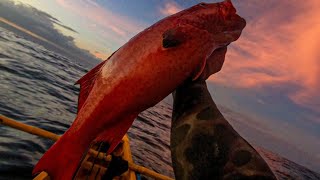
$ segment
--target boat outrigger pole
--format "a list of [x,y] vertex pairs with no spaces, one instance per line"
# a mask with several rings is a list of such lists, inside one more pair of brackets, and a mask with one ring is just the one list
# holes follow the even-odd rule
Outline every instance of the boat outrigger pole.
[[[14,128],[31,134],[50,139],[54,141],[57,141],[60,137],[60,136],[51,132],[47,131],[43,129],[28,125],[25,124],[12,119],[2,115],[0,115],[0,124]],[[164,175],[158,173],[145,167],[135,164],[132,162],[128,161],[128,166],[130,170],[156,179],[163,180],[173,180],[173,179]],[[110,162],[112,157],[111,155],[106,156],[106,154],[92,149],[89,149],[88,153],[100,159]],[[38,176],[33,179],[36,180],[50,180],[49,176],[46,172],[42,171]],[[123,141],[128,143],[129,140],[127,136],[124,136]]]

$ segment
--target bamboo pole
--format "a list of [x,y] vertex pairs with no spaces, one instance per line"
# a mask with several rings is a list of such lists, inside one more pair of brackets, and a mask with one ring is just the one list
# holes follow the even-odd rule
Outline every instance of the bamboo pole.
[[25,124],[14,120],[9,118],[2,115],[0,115],[0,124],[2,124],[25,132],[39,136],[50,139],[54,141],[56,141],[61,137],[58,135],[53,133],[36,127],[28,125]]
[[[128,162],[128,166],[130,166],[129,163],[133,163],[132,155],[130,145],[129,139],[127,135],[125,135],[122,140],[123,142],[122,146],[123,150],[123,159],[126,159]],[[124,175],[130,179],[136,179],[136,175],[134,170],[133,172],[132,168],[131,171],[126,171]]]
[[173,179],[164,175],[157,173],[156,172],[142,166],[137,165],[131,162],[128,162],[129,168],[134,171],[136,172],[140,172],[138,173],[143,174],[156,179],[163,180],[173,180]]
[[47,172],[43,171],[37,176],[32,180],[50,180],[50,177]]
[[[5,116],[1,115],[0,116],[0,124],[2,124],[22,131],[42,137],[50,139],[54,141],[57,141],[60,137],[60,136],[51,132],[47,131],[43,129],[28,125],[25,124],[14,120]],[[154,171],[139,165],[135,164],[132,162],[128,162],[129,169],[131,170],[150,177],[161,180],[173,180],[172,178],[165,176]],[[97,157],[100,159],[103,159],[107,161],[111,161],[111,155],[106,156],[106,154],[101,152],[98,152],[92,149],[89,149],[88,153]],[[42,171],[34,180],[50,180],[49,176],[46,172]]]

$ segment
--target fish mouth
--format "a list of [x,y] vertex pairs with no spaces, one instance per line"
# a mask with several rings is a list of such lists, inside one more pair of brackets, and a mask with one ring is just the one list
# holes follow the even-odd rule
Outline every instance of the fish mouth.
[[228,45],[232,43],[229,43],[231,42],[227,43],[216,49],[228,48],[227,47]]
[[[232,36],[238,35],[239,37],[242,31],[245,27],[246,26],[246,22],[243,18],[236,14],[233,14],[233,15],[226,18],[223,27],[223,31],[221,31],[225,34],[234,35]],[[237,36],[236,40],[238,38]]]

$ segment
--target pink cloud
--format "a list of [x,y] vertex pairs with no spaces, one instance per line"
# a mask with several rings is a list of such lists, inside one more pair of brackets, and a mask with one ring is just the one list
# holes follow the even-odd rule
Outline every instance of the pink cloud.
[[110,54],[100,52],[96,51],[92,52],[91,53],[98,58],[101,58],[99,59],[104,60],[108,58]]
[[271,8],[259,18],[252,21],[249,20],[241,38],[233,44],[234,48],[229,48],[224,66],[221,72],[211,77],[211,81],[224,84],[226,86],[245,88],[256,88],[276,84],[283,84],[290,83],[300,85],[300,89],[287,95],[293,102],[319,111],[320,101],[319,95],[320,87],[320,52],[317,47],[320,47],[320,25],[319,21],[320,15],[320,6],[318,0],[311,1],[296,1],[295,5],[304,7],[309,11],[297,12],[291,19],[277,20],[285,16],[288,11],[284,8],[280,10],[276,8]]
[[108,32],[108,38],[112,39],[120,44],[122,44],[135,34],[142,30],[146,26],[133,20],[128,17],[115,13],[107,9],[100,6],[95,2],[90,0],[73,1],[65,0],[56,0],[58,4],[67,10],[75,14],[84,23],[90,28],[94,28],[99,33],[103,34],[103,32]]
[[167,16],[174,14],[182,10],[183,8],[179,6],[179,5],[174,2],[166,2],[164,5],[164,7],[160,7],[159,10],[162,15]]

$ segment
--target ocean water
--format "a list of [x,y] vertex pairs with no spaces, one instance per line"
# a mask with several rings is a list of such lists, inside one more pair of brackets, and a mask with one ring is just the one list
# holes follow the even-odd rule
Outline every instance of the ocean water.
[[[41,128],[59,134],[63,134],[71,124],[75,117],[77,110],[77,99],[79,91],[79,86],[74,84],[77,80],[85,74],[92,67],[86,67],[61,55],[51,51],[35,43],[29,41],[5,29],[0,27],[0,113],[23,123]],[[173,177],[169,146],[171,115],[171,109],[169,105],[161,101],[158,105],[143,112],[139,116],[135,121],[128,133],[131,140],[131,147],[135,163],[145,166],[163,174]],[[0,125],[0,179],[31,179],[31,172],[33,167],[43,154],[53,143],[53,141],[22,132],[11,128]]]

